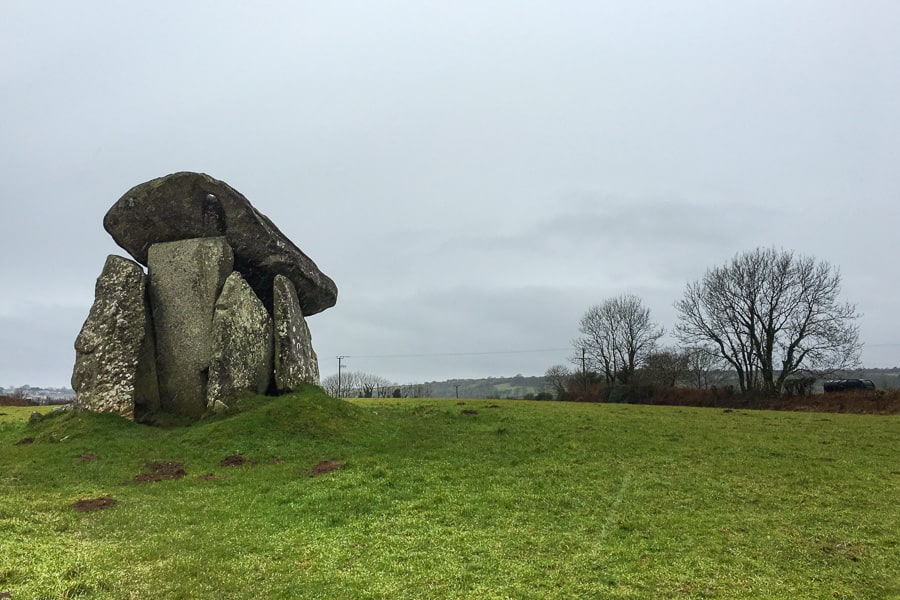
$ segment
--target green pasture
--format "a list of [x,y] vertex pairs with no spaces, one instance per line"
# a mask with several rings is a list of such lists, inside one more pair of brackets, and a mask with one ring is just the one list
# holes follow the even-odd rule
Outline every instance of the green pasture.
[[[0,517],[0,592],[13,598],[516,598],[900,598],[900,417],[520,401],[374,400],[339,401],[311,388],[279,399],[245,398],[235,414],[181,428],[148,428],[114,416],[72,412],[27,425],[31,410],[0,406]],[[139,484],[133,479],[159,461],[180,462],[187,474],[182,478]],[[75,512],[76,500],[113,498],[116,504],[93,512]],[[312,469],[322,461],[340,461],[339,469],[313,478]],[[220,467],[221,459],[241,454],[250,464]]]
[[33,412],[38,412],[45,415],[55,407],[51,406],[33,406],[27,407],[5,406],[0,406],[0,425],[8,423],[20,423],[27,420]]

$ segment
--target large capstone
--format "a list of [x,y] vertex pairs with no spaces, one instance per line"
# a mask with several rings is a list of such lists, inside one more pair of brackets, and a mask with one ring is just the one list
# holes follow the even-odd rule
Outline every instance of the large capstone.
[[223,400],[241,391],[250,391],[260,394],[266,393],[271,378],[273,355],[272,321],[265,307],[239,273],[235,271],[228,277],[216,302],[212,325],[213,335],[213,344],[207,391],[207,408],[218,410],[224,407]]
[[298,295],[291,281],[280,275],[274,278],[275,372],[275,380],[278,391],[283,392],[294,390],[302,383],[319,384],[319,372],[317,356],[312,346],[311,335],[298,299]]
[[134,187],[119,199],[104,217],[104,226],[118,244],[142,264],[148,264],[148,250],[154,244],[193,238],[224,236],[234,251],[236,268],[268,307],[272,308],[273,278],[278,274],[287,277],[294,285],[299,295],[301,309],[306,316],[323,311],[336,303],[337,289],[333,281],[318,269],[315,263],[298,248],[264,215],[255,209],[245,197],[225,183],[201,173],[180,172],[146,182]]
[[92,410],[117,413],[129,418],[159,409],[159,396],[155,366],[153,333],[146,293],[146,278],[140,265],[125,258],[109,255],[95,286],[95,299],[88,316],[75,342],[76,358],[71,382],[79,405]]
[[156,244],[150,246],[148,254],[150,303],[152,307],[157,350],[157,369],[159,378],[161,406],[164,411],[187,416],[199,417],[206,411],[208,370],[213,347],[213,318],[216,301],[227,277],[233,270],[233,253],[224,237],[211,237]]

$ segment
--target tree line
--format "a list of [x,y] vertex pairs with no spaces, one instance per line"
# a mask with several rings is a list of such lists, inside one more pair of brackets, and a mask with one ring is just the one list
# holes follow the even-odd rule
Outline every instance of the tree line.
[[573,341],[573,368],[557,364],[546,371],[545,377],[558,399],[603,388],[608,391],[638,384],[672,387],[678,384],[701,388],[716,386],[723,371],[735,374],[739,391],[770,395],[808,392],[815,378],[858,366],[861,347],[856,306],[840,299],[841,281],[839,270],[825,261],[774,248],[757,248],[737,255],[726,264],[707,270],[703,277],[687,284],[682,298],[674,304],[678,320],[673,332],[681,345],[674,347],[658,346],[666,330],[651,318],[650,311],[636,295],[623,294],[590,307],[580,319],[580,337]]
[[398,384],[378,375],[359,371],[346,371],[323,378],[320,385],[331,396],[337,398],[387,398],[391,397],[400,398],[421,398],[430,397],[431,391],[427,385],[418,383],[408,384]]

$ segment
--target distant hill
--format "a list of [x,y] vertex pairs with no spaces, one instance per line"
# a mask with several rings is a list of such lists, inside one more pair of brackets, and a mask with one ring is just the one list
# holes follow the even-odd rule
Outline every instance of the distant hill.
[[431,396],[437,398],[456,398],[458,393],[458,398],[515,398],[520,399],[530,394],[534,395],[544,391],[544,377],[516,375],[512,377],[503,377],[479,379],[455,379],[438,382],[429,382],[425,384],[429,390]]

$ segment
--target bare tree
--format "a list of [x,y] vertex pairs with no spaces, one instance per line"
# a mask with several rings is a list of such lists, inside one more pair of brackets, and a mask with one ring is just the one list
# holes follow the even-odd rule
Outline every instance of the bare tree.
[[690,385],[699,389],[705,389],[718,384],[723,380],[723,374],[724,360],[712,345],[686,347],[683,351],[687,361],[687,375]]
[[320,385],[330,396],[334,397],[338,397],[338,374],[334,374],[328,376],[321,379]]
[[345,370],[340,376],[336,373],[332,375],[322,378],[320,385],[331,397],[347,397],[352,388],[353,380],[353,373]]
[[580,331],[585,335],[574,342],[575,348],[583,349],[599,372],[603,373],[607,383],[628,383],[637,368],[642,365],[648,354],[654,351],[658,340],[664,334],[664,329],[651,320],[649,308],[644,307],[640,299],[636,296],[627,294],[607,300],[590,308],[581,319]]
[[687,353],[674,348],[664,348],[647,354],[641,373],[642,379],[650,383],[668,387],[673,387],[687,378],[689,361]]
[[376,388],[376,397],[381,398],[388,398],[392,396],[397,386],[392,382],[388,382]]
[[568,398],[569,394],[569,387],[573,374],[568,368],[562,365],[554,365],[547,369],[544,375],[545,385],[552,393],[557,400],[564,400]]
[[416,383],[414,384],[408,384],[401,386],[403,397],[410,398],[427,398],[431,396],[432,392],[430,388],[427,384]]
[[[322,379],[321,387],[333,397],[370,397],[377,396],[384,397],[392,391],[394,384],[385,378],[377,375],[358,371],[343,371],[340,375],[334,374]],[[390,386],[391,390],[387,391]]]
[[675,304],[680,320],[675,333],[686,344],[712,344],[718,354],[736,370],[741,390],[780,393],[787,378],[797,372],[826,373],[855,366],[858,362],[861,345],[858,339],[857,311],[854,305],[839,300],[841,279],[838,270],[827,263],[781,250],[759,248],[736,256],[728,264],[707,271],[703,279],[687,285],[683,298]]
[[394,384],[387,379],[377,375],[361,372],[354,373],[356,386],[354,390],[359,397],[364,397],[368,398],[375,397],[384,397],[381,392]]

